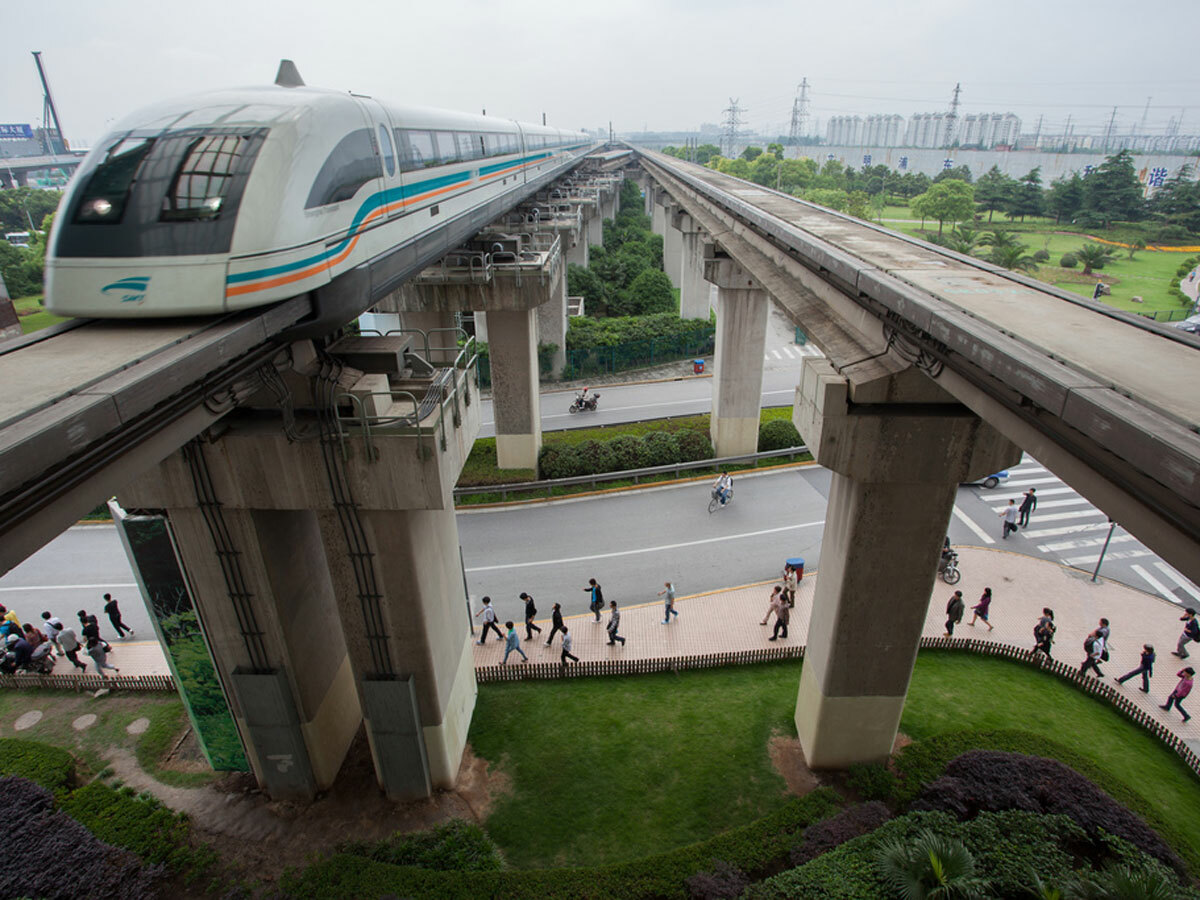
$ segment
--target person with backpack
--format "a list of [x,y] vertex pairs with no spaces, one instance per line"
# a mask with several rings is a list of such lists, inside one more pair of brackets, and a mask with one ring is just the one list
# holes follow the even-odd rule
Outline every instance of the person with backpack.
[[483,646],[490,630],[494,630],[499,639],[504,640],[504,636],[497,624],[497,619],[495,611],[491,604],[491,600],[489,596],[482,597],[482,608],[475,613],[475,617],[483,616],[483,627],[478,644]]
[[962,621],[965,609],[962,591],[957,589],[954,593],[948,603],[946,609],[947,616],[945,637],[951,637],[953,633],[954,625]]
[[1197,619],[1197,614],[1195,608],[1187,607],[1180,621],[1184,622],[1184,628],[1177,644],[1177,649],[1171,653],[1180,658],[1187,658],[1189,655],[1185,649],[1185,645],[1189,642],[1200,642],[1200,623]]
[[1099,628],[1092,631],[1084,641],[1085,658],[1080,668],[1080,675],[1084,675],[1089,668],[1093,670],[1098,678],[1104,677],[1099,665],[1105,646],[1105,640]]
[[1176,673],[1180,680],[1168,698],[1167,703],[1159,708],[1168,711],[1173,703],[1183,717],[1185,723],[1191,718],[1181,705],[1181,701],[1189,695],[1193,685],[1193,677],[1196,671],[1191,667],[1187,667]]
[[601,612],[604,607],[602,589],[594,577],[589,580],[589,586],[582,589],[591,595],[590,599],[589,608],[595,615],[595,622],[601,622]]
[[1051,649],[1056,629],[1053,610],[1049,608],[1043,608],[1042,614],[1034,629],[1035,645],[1033,652],[1043,652],[1048,659],[1052,658]]
[[1156,659],[1154,647],[1148,643],[1143,646],[1139,666],[1117,679],[1116,683],[1121,686],[1126,681],[1139,674],[1143,677],[1141,690],[1149,694],[1149,680],[1153,673],[1153,665]]

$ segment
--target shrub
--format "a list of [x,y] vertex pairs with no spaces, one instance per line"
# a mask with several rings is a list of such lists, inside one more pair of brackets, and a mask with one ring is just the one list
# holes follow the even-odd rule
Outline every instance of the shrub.
[[880,827],[891,819],[891,813],[883,803],[875,801],[868,803],[855,805],[828,819],[816,823],[805,830],[802,842],[792,849],[790,859],[793,865],[802,865],[852,839],[871,832]]
[[896,791],[897,777],[883,764],[858,763],[850,766],[847,784],[865,800],[876,800],[887,801],[892,799]]
[[579,469],[578,455],[574,446],[544,446],[540,449],[538,462],[540,477],[544,479],[567,478],[580,474]]
[[1190,239],[1191,234],[1186,227],[1176,224],[1168,224],[1159,229],[1155,234],[1154,239],[1161,242],[1166,241],[1177,240],[1182,241]]
[[338,847],[338,851],[397,866],[414,866],[441,871],[496,871],[505,867],[499,850],[481,826],[456,819],[427,831],[412,833],[398,832],[385,840],[374,842],[349,842]]
[[611,440],[607,442],[613,460],[614,470],[624,470],[644,468],[648,465],[649,454],[644,443],[638,438],[631,435],[625,435]]
[[678,459],[681,463],[713,458],[715,451],[708,434],[690,429],[684,429],[676,433],[679,454]]
[[679,461],[680,455],[678,440],[674,434],[666,432],[651,432],[642,438],[646,451],[650,466],[669,465]]
[[1062,268],[1073,269],[1078,265],[1078,259],[1074,253],[1067,252],[1063,254],[1060,260],[1060,265]]
[[800,435],[791,421],[786,419],[775,419],[764,423],[760,426],[758,440],[758,452],[785,449],[801,445]]
[[59,748],[35,742],[4,738],[0,743],[0,776],[17,776],[32,781],[57,794],[70,789],[75,779],[75,761],[71,754]]
[[1047,262],[1050,258],[1050,253],[1044,249],[1039,249],[1032,254],[1034,260],[1040,263]]
[[136,900],[157,895],[158,867],[145,867],[134,855],[101,842],[81,824],[63,813],[54,810],[54,797],[48,790],[25,778],[3,777],[0,781],[0,844],[4,849],[4,865],[0,870],[0,896],[49,898],[68,900],[81,896]]
[[712,871],[698,873],[684,880],[690,900],[731,900],[740,896],[749,885],[749,879],[738,869],[721,860],[717,860]]
[[588,475],[612,471],[614,467],[614,455],[607,442],[591,440],[578,444],[575,448],[577,475]]
[[1094,839],[1103,830],[1128,841],[1140,850],[1180,872],[1184,871],[1183,862],[1145,822],[1106,794],[1095,784],[1069,767],[1055,760],[1015,753],[984,750],[972,750],[957,757],[949,763],[943,776],[930,783],[911,807],[916,809],[949,811],[960,819],[973,818],[982,811],[995,812],[1013,809],[1068,816]]

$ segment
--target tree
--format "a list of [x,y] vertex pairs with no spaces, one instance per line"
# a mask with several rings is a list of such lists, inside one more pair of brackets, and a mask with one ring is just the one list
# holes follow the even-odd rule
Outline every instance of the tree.
[[749,178],[756,183],[765,186],[774,187],[780,178],[780,162],[773,154],[765,153],[756,157],[750,165],[750,171]]
[[717,170],[725,174],[748,180],[751,172],[750,164],[745,158],[732,159],[718,158]]
[[1027,215],[1040,215],[1044,208],[1044,201],[1040,175],[1040,167],[1036,167],[1018,181],[1011,192],[1006,208],[1006,212],[1010,219],[1020,216],[1022,223]]
[[784,149],[782,143],[773,142],[775,143],[769,143],[767,147],[767,153],[773,156],[778,160],[782,160],[784,156]]
[[1193,180],[1191,166],[1185,164],[1159,189],[1155,192],[1148,205],[1150,211],[1162,217],[1166,224],[1181,225],[1191,231],[1200,231],[1200,182]]
[[967,255],[974,253],[977,245],[981,243],[982,236],[973,226],[963,225],[953,229],[951,233],[943,242],[943,246],[962,254]]
[[1122,150],[1108,159],[1084,179],[1084,209],[1094,214],[1103,221],[1105,229],[1115,220],[1132,221],[1142,218],[1144,214],[1145,204],[1142,198],[1142,189],[1136,175],[1131,151]]
[[970,184],[972,181],[972,175],[968,166],[965,164],[948,169],[944,169],[933,179],[934,183],[939,183],[948,180],[958,180]]
[[846,191],[828,188],[813,188],[803,192],[803,200],[837,211],[845,212],[849,205],[849,197]]
[[1141,238],[1136,238],[1127,246],[1128,259],[1133,260],[1136,251],[1142,250],[1146,249],[1146,242]]
[[720,147],[710,144],[702,144],[695,148],[695,161],[702,165],[707,165],[712,158],[720,155]]
[[1092,274],[1094,270],[1102,269],[1105,263],[1111,260],[1115,252],[1112,248],[1093,242],[1085,242],[1081,248],[1075,253],[1076,257],[1084,266],[1082,275]]
[[989,171],[979,178],[975,185],[975,197],[981,211],[986,210],[988,214],[988,222],[991,223],[994,212],[1005,208],[1016,185],[1016,181],[1000,172],[998,166],[993,166]]
[[588,315],[598,316],[606,314],[608,305],[608,291],[605,283],[596,272],[589,268],[575,264],[569,264],[567,272],[568,288],[568,294],[572,296],[581,296],[585,298],[584,308]]
[[870,196],[864,191],[856,190],[848,193],[846,211],[851,215],[864,220],[869,220],[871,216]]
[[816,180],[816,187],[846,190],[846,167],[839,161],[835,159],[826,161],[822,166]]
[[622,315],[644,315],[663,312],[678,312],[678,306],[669,277],[662,270],[646,269],[639,274],[630,285],[621,305],[624,309]]
[[1084,200],[1084,181],[1078,173],[1073,174],[1055,180],[1051,185],[1046,197],[1046,209],[1055,216],[1056,225],[1064,219],[1071,221],[1083,206]]
[[1038,267],[1038,262],[1034,257],[1026,252],[1028,248],[1023,244],[1018,243],[1014,245],[1001,247],[993,247],[987,258],[990,262],[1011,270],[1035,271]]
[[780,173],[779,186],[780,190],[790,193],[795,193],[798,189],[802,189],[811,185],[816,177],[818,170],[816,162],[808,157],[800,159],[786,159],[779,162]]
[[963,180],[951,179],[932,184],[926,192],[913,199],[910,206],[914,212],[923,217],[936,218],[939,222],[939,236],[942,232],[945,222],[957,222],[970,220],[975,212],[973,187]]
[[1024,247],[1018,240],[1013,232],[998,229],[985,232],[980,236],[979,244],[996,248],[1008,248],[1016,246]]
[[55,212],[62,195],[60,191],[42,189],[25,186],[0,190],[0,222],[3,226],[3,231],[34,231],[45,228],[44,221],[45,217]]
[[763,152],[762,148],[755,146],[747,146],[743,151],[740,157],[748,162],[752,162],[760,156]]
[[925,828],[909,844],[894,837],[881,842],[876,857],[876,866],[884,878],[904,900],[948,900],[952,898],[973,898],[986,896],[987,882],[975,875],[975,860],[969,850],[960,842]]

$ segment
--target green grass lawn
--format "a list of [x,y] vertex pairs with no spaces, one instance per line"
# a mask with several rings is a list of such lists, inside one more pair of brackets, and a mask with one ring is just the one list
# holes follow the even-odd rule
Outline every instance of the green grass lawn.
[[[651,676],[482,685],[469,738],[475,752],[511,777],[512,793],[498,800],[485,824],[513,867],[592,865],[632,859],[693,842],[777,810],[785,799],[785,783],[771,766],[767,745],[773,733],[794,737],[793,716],[800,666],[795,662]],[[1067,744],[1136,790],[1194,846],[1200,846],[1200,783],[1178,758],[1104,704],[1019,663],[952,653],[923,653],[918,661],[901,729],[915,739],[962,729],[1024,729]]]
[[[42,329],[59,322],[66,321],[65,317],[57,316],[45,311],[41,306],[41,296],[30,296],[13,300],[13,304],[18,314],[23,334],[27,334]],[[27,312],[34,309],[34,312]]]

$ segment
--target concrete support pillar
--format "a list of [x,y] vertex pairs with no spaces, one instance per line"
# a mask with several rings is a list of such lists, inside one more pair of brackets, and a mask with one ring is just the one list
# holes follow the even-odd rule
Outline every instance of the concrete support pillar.
[[535,310],[522,311],[492,311],[488,313],[489,346],[496,433],[498,467],[503,469],[536,468],[541,442],[540,407]]
[[584,208],[585,219],[584,223],[587,245],[603,246],[603,217],[598,204]]
[[584,234],[575,234],[568,237],[567,233],[563,231],[562,236],[566,253],[566,260],[569,265],[573,264],[585,267],[589,266],[589,242]]
[[850,400],[849,382],[826,360],[806,360],[793,419],[819,462],[833,470],[817,588],[794,719],[807,764],[814,768],[843,768],[855,762],[882,762],[891,753],[918,648],[942,544],[960,481],[1015,463],[1021,451],[963,407],[955,403],[920,372],[912,369],[884,380],[873,393],[860,391],[859,405]]
[[549,300],[537,307],[537,343],[554,344],[556,348],[550,363],[550,376],[556,379],[560,377],[566,360],[565,349],[567,325],[567,284],[566,271],[565,266],[559,268],[559,274],[557,278],[558,288],[551,290]]
[[680,299],[680,316],[685,319],[707,319],[709,315],[709,305],[710,287],[704,276],[704,242],[705,233],[692,217],[683,212],[675,217],[675,223],[681,236]]
[[220,677],[228,689],[233,714],[244,742],[247,758],[260,784],[276,799],[308,799],[333,784],[346,752],[360,725],[361,712],[321,541],[317,514],[310,510],[222,509],[222,518],[242,576],[242,597],[231,598],[231,587],[203,511],[194,507],[168,509],[168,515]]
[[666,212],[664,207],[660,198],[665,197],[665,193],[659,188],[652,189],[653,199],[651,208],[652,230],[654,233],[665,237],[666,227]]
[[664,252],[664,269],[670,280],[673,287],[677,289],[681,288],[682,248],[682,234],[674,222],[680,214],[678,205],[672,204],[666,208],[665,215]]
[[712,244],[707,244],[704,277],[719,288],[710,434],[718,457],[755,453],[757,449],[765,346],[769,306],[769,295],[749,273],[729,257],[719,255]]
[[442,509],[398,510],[361,510],[360,515],[381,596],[378,609],[364,612],[354,571],[355,561],[347,556],[345,536],[337,512],[326,511],[320,517],[349,654],[362,691],[362,713],[380,785],[393,800],[426,797],[434,790],[454,787],[476,698],[471,639],[464,626],[466,614],[457,530],[452,502]]

